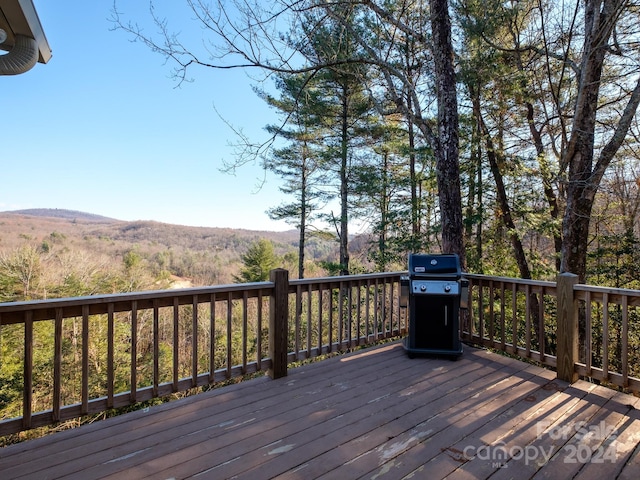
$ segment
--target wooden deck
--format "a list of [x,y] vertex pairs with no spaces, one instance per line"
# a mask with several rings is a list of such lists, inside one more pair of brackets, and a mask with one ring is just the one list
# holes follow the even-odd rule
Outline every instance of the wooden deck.
[[398,342],[288,370],[288,377],[278,380],[260,378],[56,434],[0,449],[0,479],[104,478],[120,479],[244,478],[253,479],[402,479],[486,479],[529,478],[640,479],[640,399],[582,381],[572,385],[556,380],[554,372],[468,346],[458,361],[428,358],[409,359]]

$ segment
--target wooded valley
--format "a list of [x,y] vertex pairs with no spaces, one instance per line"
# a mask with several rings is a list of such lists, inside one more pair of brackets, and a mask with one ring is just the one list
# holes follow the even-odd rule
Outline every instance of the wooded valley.
[[[234,283],[242,267],[241,257],[251,245],[265,239],[272,244],[277,263],[274,267],[289,267],[295,272],[298,232],[266,232],[173,225],[150,221],[125,222],[84,213],[62,210],[43,209],[19,213],[0,213],[0,301],[11,301],[183,287]],[[322,261],[331,262],[335,258],[336,242],[320,239],[308,243],[309,271],[321,275],[326,272],[320,265]]]

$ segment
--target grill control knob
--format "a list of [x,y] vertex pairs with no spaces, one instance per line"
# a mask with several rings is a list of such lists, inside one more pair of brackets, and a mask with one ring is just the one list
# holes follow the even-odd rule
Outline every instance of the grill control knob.
[[450,292],[451,290],[451,285],[445,285],[444,289],[445,291],[446,292]]
[[421,284],[423,285],[420,285],[420,289],[423,293],[424,292],[428,289],[427,288],[425,284]]

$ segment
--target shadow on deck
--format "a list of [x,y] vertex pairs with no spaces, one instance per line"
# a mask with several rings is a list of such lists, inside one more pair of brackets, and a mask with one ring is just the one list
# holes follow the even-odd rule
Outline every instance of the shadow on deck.
[[571,385],[556,379],[554,372],[468,346],[458,361],[429,358],[409,359],[398,342],[290,369],[287,377],[278,380],[256,379],[38,439],[0,449],[0,471],[4,480],[19,478],[138,479],[225,478],[269,479],[444,478],[494,479],[513,478],[638,479],[640,475],[640,399],[582,381]]

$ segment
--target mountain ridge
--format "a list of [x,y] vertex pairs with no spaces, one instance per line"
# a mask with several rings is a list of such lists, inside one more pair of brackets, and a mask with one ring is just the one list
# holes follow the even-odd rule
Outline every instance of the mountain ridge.
[[265,233],[285,233],[298,231],[295,229],[280,231],[276,231],[245,228],[219,227],[195,226],[169,223],[152,220],[145,220],[141,219],[129,221],[114,218],[92,213],[69,209],[47,208],[31,208],[27,209],[0,211],[0,215],[6,214],[11,215],[35,217],[76,221],[83,221],[97,223],[116,223],[137,225],[135,224],[164,225],[190,229],[209,229],[223,231],[231,231]]
[[[218,256],[225,262],[237,262],[250,245],[261,239],[272,240],[278,256],[297,251],[300,233],[296,230],[278,231],[267,231],[221,227],[197,227],[165,223],[152,220],[125,221],[79,211],[59,209],[26,209],[0,212],[0,251],[9,251],[25,244],[57,246],[61,248],[84,251],[91,255],[106,253],[112,257],[121,257],[124,252],[134,249],[150,258],[158,254],[183,255],[190,251],[195,263],[203,260],[195,258],[201,254]],[[307,249],[308,258],[325,260],[332,257],[336,246],[335,242],[316,238],[308,238]]]
[[113,222],[120,222],[122,221],[113,218],[91,213],[68,209],[46,208],[29,208],[31,209],[26,209],[3,211],[0,214],[12,214],[51,218],[75,219],[79,219],[87,221],[94,221],[102,223]]

